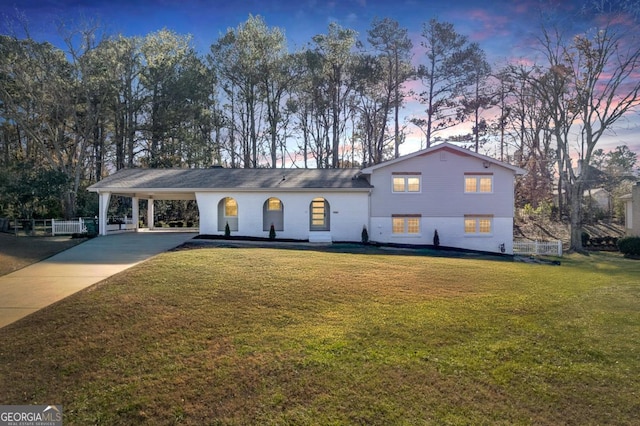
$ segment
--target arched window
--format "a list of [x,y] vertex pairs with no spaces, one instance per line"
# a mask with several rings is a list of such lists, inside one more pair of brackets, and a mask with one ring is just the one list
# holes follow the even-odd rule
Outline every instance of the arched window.
[[273,224],[276,231],[284,231],[284,208],[283,204],[280,199],[272,197],[266,200],[263,206],[263,231],[269,231],[272,224]]
[[218,231],[224,231],[227,223],[231,231],[238,231],[238,205],[235,199],[230,197],[226,197],[219,202],[218,207]]
[[330,230],[330,219],[329,210],[330,212],[329,203],[323,198],[314,198],[310,205],[310,231],[325,231]]

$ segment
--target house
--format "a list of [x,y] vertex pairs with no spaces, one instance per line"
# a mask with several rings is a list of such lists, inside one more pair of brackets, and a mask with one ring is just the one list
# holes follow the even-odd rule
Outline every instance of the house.
[[[138,204],[139,199],[156,200],[196,200],[200,217],[200,235],[223,235],[227,223],[232,234],[253,237],[267,237],[272,223],[279,238],[307,240],[311,242],[360,241],[363,228],[367,228],[370,241],[389,244],[432,245],[434,232],[438,230],[441,246],[500,253],[513,253],[514,181],[524,170],[447,143],[443,143],[387,162],[360,169],[124,169],[89,187],[89,191],[98,192],[100,201],[99,232],[106,235],[106,220],[110,197],[116,195],[132,198],[134,223],[138,223]],[[148,202],[148,217],[154,217],[153,202]]]
[[611,209],[612,198],[608,191],[602,187],[598,187],[584,191],[584,197],[589,203],[592,207],[597,209],[603,212],[609,212]]
[[625,233],[629,236],[640,236],[640,182],[637,182],[632,189],[632,193],[620,197],[625,203]]

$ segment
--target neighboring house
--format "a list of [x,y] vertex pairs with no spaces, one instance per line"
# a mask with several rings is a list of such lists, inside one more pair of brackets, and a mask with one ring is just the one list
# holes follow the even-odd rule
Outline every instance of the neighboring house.
[[606,189],[600,187],[598,188],[591,189],[584,191],[584,198],[587,200],[591,199],[591,206],[595,207],[601,211],[608,213],[611,209],[611,197],[609,193]]
[[625,231],[627,236],[640,236],[640,182],[638,182],[633,187],[631,194],[626,194],[620,198],[625,202]]
[[[199,169],[123,169],[88,188],[100,196],[99,228],[101,236],[106,234],[107,212],[111,195],[132,197],[134,223],[138,223],[138,200],[197,200],[200,219],[200,234],[223,235],[227,223],[233,236],[267,237],[272,223],[278,237],[322,242],[341,241],[360,241],[363,227],[367,228],[370,241],[390,244],[431,245],[437,228],[442,246],[500,253],[513,253],[514,179],[525,170],[447,143],[443,144],[364,169],[230,169],[221,168]],[[153,202],[149,202],[147,217],[154,218]]]

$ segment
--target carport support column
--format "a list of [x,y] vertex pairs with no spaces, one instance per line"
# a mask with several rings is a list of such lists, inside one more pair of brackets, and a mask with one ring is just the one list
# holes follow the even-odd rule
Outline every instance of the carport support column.
[[102,191],[99,195],[99,218],[98,216],[99,224],[99,235],[107,235],[107,230],[108,210],[110,202],[110,198],[111,194],[108,192],[102,193]]
[[132,219],[134,226],[135,232],[137,232],[139,228],[139,198],[137,197],[132,197]]
[[150,230],[154,229],[154,202],[153,198],[149,198],[148,201],[147,206],[148,204],[147,211],[147,215],[148,229]]

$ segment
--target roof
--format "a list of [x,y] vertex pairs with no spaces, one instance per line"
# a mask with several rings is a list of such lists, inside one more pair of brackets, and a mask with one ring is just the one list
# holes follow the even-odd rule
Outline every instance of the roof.
[[513,171],[515,174],[520,175],[526,174],[526,170],[500,161],[494,158],[480,154],[464,148],[445,142],[440,144],[403,156],[365,168],[361,170],[361,174],[370,174],[375,170],[379,168],[384,167],[412,158],[420,156],[429,155],[443,150],[454,153],[458,155],[470,156]]
[[366,179],[357,177],[358,169],[255,169],[233,168],[183,169],[156,169],[132,168],[120,170],[89,187],[88,191],[121,193],[158,191],[156,192],[184,192],[222,190],[242,190],[246,191],[257,190],[309,190],[313,189],[336,190],[367,190],[371,188]]

